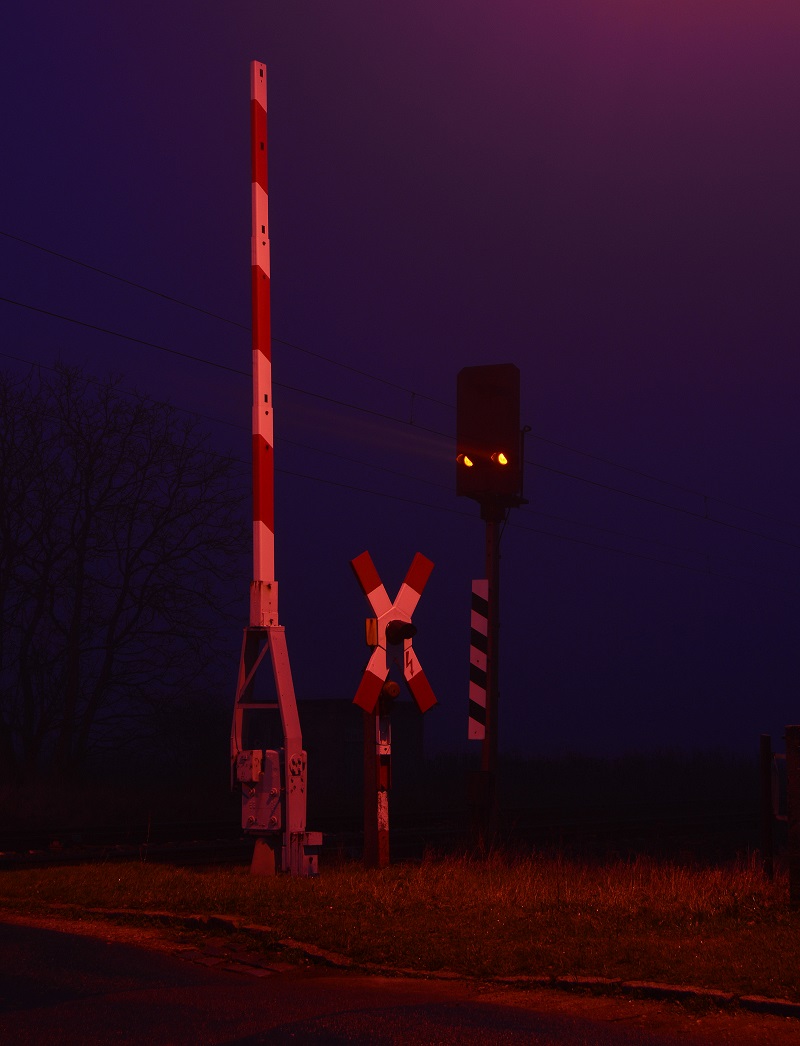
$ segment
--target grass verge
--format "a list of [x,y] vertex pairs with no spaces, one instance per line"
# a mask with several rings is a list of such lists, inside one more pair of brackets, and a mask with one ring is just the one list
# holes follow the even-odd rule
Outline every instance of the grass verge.
[[425,972],[446,970],[466,975],[488,977],[571,975],[657,981],[800,1001],[800,913],[788,912],[786,880],[767,881],[757,867],[690,868],[647,860],[591,864],[548,857],[497,855],[486,857],[429,856],[418,864],[398,864],[376,873],[352,862],[324,869],[316,879],[251,877],[246,868],[199,869],[128,863],[2,871],[0,875],[0,904],[8,910],[43,915],[50,905],[70,904],[78,918],[81,909],[148,910],[222,915],[272,928],[278,934],[344,954],[357,963],[375,963]]

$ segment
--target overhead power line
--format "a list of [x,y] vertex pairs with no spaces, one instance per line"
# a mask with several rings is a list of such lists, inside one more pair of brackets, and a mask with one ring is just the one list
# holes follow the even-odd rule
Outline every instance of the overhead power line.
[[[719,519],[706,512],[702,514],[679,506],[534,461],[527,461],[533,467],[636,500],[710,522],[720,526],[794,548],[800,548],[799,544]],[[665,485],[703,499],[706,505],[709,501],[783,525],[797,529],[800,524],[716,497],[601,456],[531,433],[537,440]],[[249,377],[251,372],[179,350],[6,297],[0,297],[1,301],[110,336],[243,376]],[[0,234],[6,238],[178,305],[245,330],[251,329],[246,325],[157,290],[0,229]],[[273,341],[420,398],[453,409],[453,405],[313,351],[294,343],[275,338]],[[407,419],[394,417],[383,412],[275,381],[275,386],[400,424],[410,424]],[[451,434],[416,424],[415,429],[447,439],[452,439]]]
[[[92,323],[0,295],[0,301],[65,322],[173,355],[245,377],[251,377],[251,372],[186,352],[97,325]],[[297,393],[402,424],[411,424],[406,419],[394,417],[384,412],[365,407],[281,382],[273,381],[273,385]],[[414,423],[415,429],[448,438],[447,434]]]
[[[526,459],[526,464],[572,480],[694,518],[706,521],[728,529],[799,550],[800,544],[770,535],[720,519],[707,513],[703,514],[611,485]],[[250,378],[250,372],[130,335],[12,299],[0,295],[0,301],[134,343],[245,377]],[[274,386],[399,424],[410,425],[416,429],[451,441],[452,435],[432,428],[413,424],[405,419],[395,417],[384,412],[275,381]],[[795,528],[799,525],[788,521],[779,521]]]
[[68,255],[61,253],[5,231],[0,230],[2,236],[52,256],[68,262],[105,277],[160,298],[171,303],[190,309],[198,313],[245,330],[250,330],[249,326],[188,302],[169,295],[149,286],[139,283],[85,262]]
[[[797,590],[768,580],[739,577],[717,571],[708,563],[702,566],[695,566],[641,552],[625,549],[550,531],[543,528],[529,526],[523,523],[508,521],[506,525],[511,529],[524,531],[597,550],[648,562],[738,584],[753,585],[775,591],[795,594]],[[313,482],[413,505],[431,510],[473,519],[473,513],[389,493],[377,491],[325,477],[312,476],[292,470],[276,468],[276,472]],[[726,559],[725,561],[752,569],[752,565]],[[706,555],[697,551],[697,555]]]
[[[552,516],[529,509],[526,511],[572,525],[585,527],[625,539],[656,544],[690,555],[696,555],[706,558],[705,566],[696,566],[667,559],[644,552],[631,550],[528,525],[524,522],[508,520],[507,525],[514,529],[597,550],[696,573],[732,582],[767,587],[775,591],[790,592],[794,590],[763,579],[744,578],[722,573],[712,568],[704,551],[679,547],[651,538],[610,530],[563,517]],[[458,508],[435,504],[422,500],[324,477],[315,476],[295,470],[278,467],[276,473],[311,482],[323,484],[358,493],[471,519],[473,513]],[[418,483],[419,477],[378,466],[329,451],[324,452],[329,455],[356,464],[378,469]],[[252,463],[232,455],[221,455],[207,448],[207,453],[217,457],[224,457],[232,464],[241,465],[247,474]],[[57,368],[0,352],[3,357],[50,370]],[[746,569],[762,569],[753,565],[715,555],[715,559]],[[315,451],[319,449],[288,440],[284,441]],[[95,379],[85,377],[87,384],[103,384]],[[185,410],[188,414],[204,417],[191,410]],[[137,394],[121,388],[121,392],[130,395]]]
[[247,376],[249,372],[192,354],[178,350],[117,331],[99,326],[82,320],[3,296],[0,296],[0,301],[65,322],[92,330],[173,355],[237,374]]
[[[80,260],[5,231],[0,230],[0,235],[8,239],[68,262],[171,303],[186,308],[244,331],[251,332],[251,326],[181,299]],[[406,393],[414,397],[452,408],[452,404],[409,388],[398,383],[292,342],[272,336],[272,341],[330,364]]]
[[[593,486],[643,502],[700,520],[763,539],[771,542],[800,550],[800,544],[776,537],[720,519],[707,513],[701,513],[629,491],[610,485],[535,462],[530,462],[526,460],[526,464],[585,484]],[[793,527],[799,526],[795,522],[777,521]],[[717,500],[712,498],[707,500]]]
[[[251,330],[250,326],[132,280],[6,231],[0,229],[0,235],[12,241],[60,259],[159,298],[246,331]],[[800,529],[800,523],[789,521],[768,513],[713,496],[600,455],[530,432],[531,437],[539,441],[652,481],[659,483],[698,497],[781,524]],[[272,341],[403,392],[414,398],[419,398],[455,410],[455,404],[428,395],[401,385],[383,377],[292,342],[273,337]],[[214,362],[186,354],[188,358],[214,366],[222,366]],[[163,351],[172,352],[176,351],[136,339],[128,339],[152,347],[163,348]],[[584,482],[594,482],[581,477],[572,477]],[[114,336],[127,337],[116,332],[111,332]],[[80,322],[66,317],[66,322]],[[309,395],[314,395],[303,390],[294,390]],[[620,490],[609,485],[608,490]],[[536,467],[549,468],[536,463]],[[27,308],[33,307],[13,302]],[[352,409],[362,409],[354,405]],[[394,419],[403,423],[403,419]],[[93,328],[100,331],[104,328]]]
[[[707,521],[734,531],[755,536],[780,545],[800,549],[800,544],[770,535],[720,519],[707,513],[702,514],[692,510],[559,469],[526,459],[526,464],[563,477],[694,518]],[[0,300],[53,318],[174,355],[245,377],[250,377],[250,372],[130,335],[12,299],[0,295]],[[346,402],[332,397],[275,381],[274,386],[399,424],[408,425],[408,421],[387,414],[381,411]],[[414,428],[445,439],[452,439],[452,435],[431,428],[414,424]],[[781,521],[786,525],[797,527],[793,522]]]

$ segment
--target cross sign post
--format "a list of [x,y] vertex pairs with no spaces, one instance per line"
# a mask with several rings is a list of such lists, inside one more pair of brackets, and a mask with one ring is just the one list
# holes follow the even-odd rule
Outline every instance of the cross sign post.
[[390,600],[369,553],[365,551],[350,562],[355,575],[376,617],[366,619],[367,644],[373,649],[353,702],[364,711],[364,862],[369,867],[384,868],[389,862],[388,794],[391,782],[391,730],[389,714],[392,699],[399,695],[399,687],[389,679],[387,647],[402,645],[402,669],[405,680],[420,711],[424,713],[437,702],[412,646],[416,629],[410,619],[435,564],[420,553],[416,554],[394,601]]

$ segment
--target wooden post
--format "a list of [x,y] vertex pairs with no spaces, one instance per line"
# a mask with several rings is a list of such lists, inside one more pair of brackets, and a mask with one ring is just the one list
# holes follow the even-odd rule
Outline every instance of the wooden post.
[[786,726],[787,807],[789,882],[789,900],[790,908],[800,911],[800,725]]
[[364,845],[363,856],[365,867],[381,869],[388,866],[390,858],[389,841],[389,791],[391,780],[391,729],[388,713],[382,715],[379,707],[373,713],[364,712]]
[[770,734],[762,734],[760,740],[760,780],[761,844],[762,868],[764,873],[770,881],[774,878],[774,835],[773,828],[774,816],[772,792],[773,758]]
[[482,747],[481,768],[484,789],[483,830],[483,844],[490,847],[496,842],[497,830],[497,773],[499,733],[499,658],[500,616],[500,541],[501,525],[505,517],[505,509],[496,503],[485,503],[481,506],[486,525],[486,576],[488,580],[487,688],[486,695],[486,729]]

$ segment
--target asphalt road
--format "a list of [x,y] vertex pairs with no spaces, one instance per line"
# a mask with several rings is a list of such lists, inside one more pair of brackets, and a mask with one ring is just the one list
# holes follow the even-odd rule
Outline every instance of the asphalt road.
[[686,1011],[675,1005],[625,999],[598,999],[546,991],[513,991],[467,981],[364,976],[280,963],[248,965],[246,956],[226,956],[224,948],[190,946],[150,934],[96,924],[77,933],[5,921],[0,924],[0,1042],[7,1044],[115,1044],[229,1044],[238,1046],[287,1043],[458,1044],[531,1043],[546,1046],[655,1046],[736,1044],[740,1046],[795,1046],[800,1040],[798,1021],[753,1015]]

